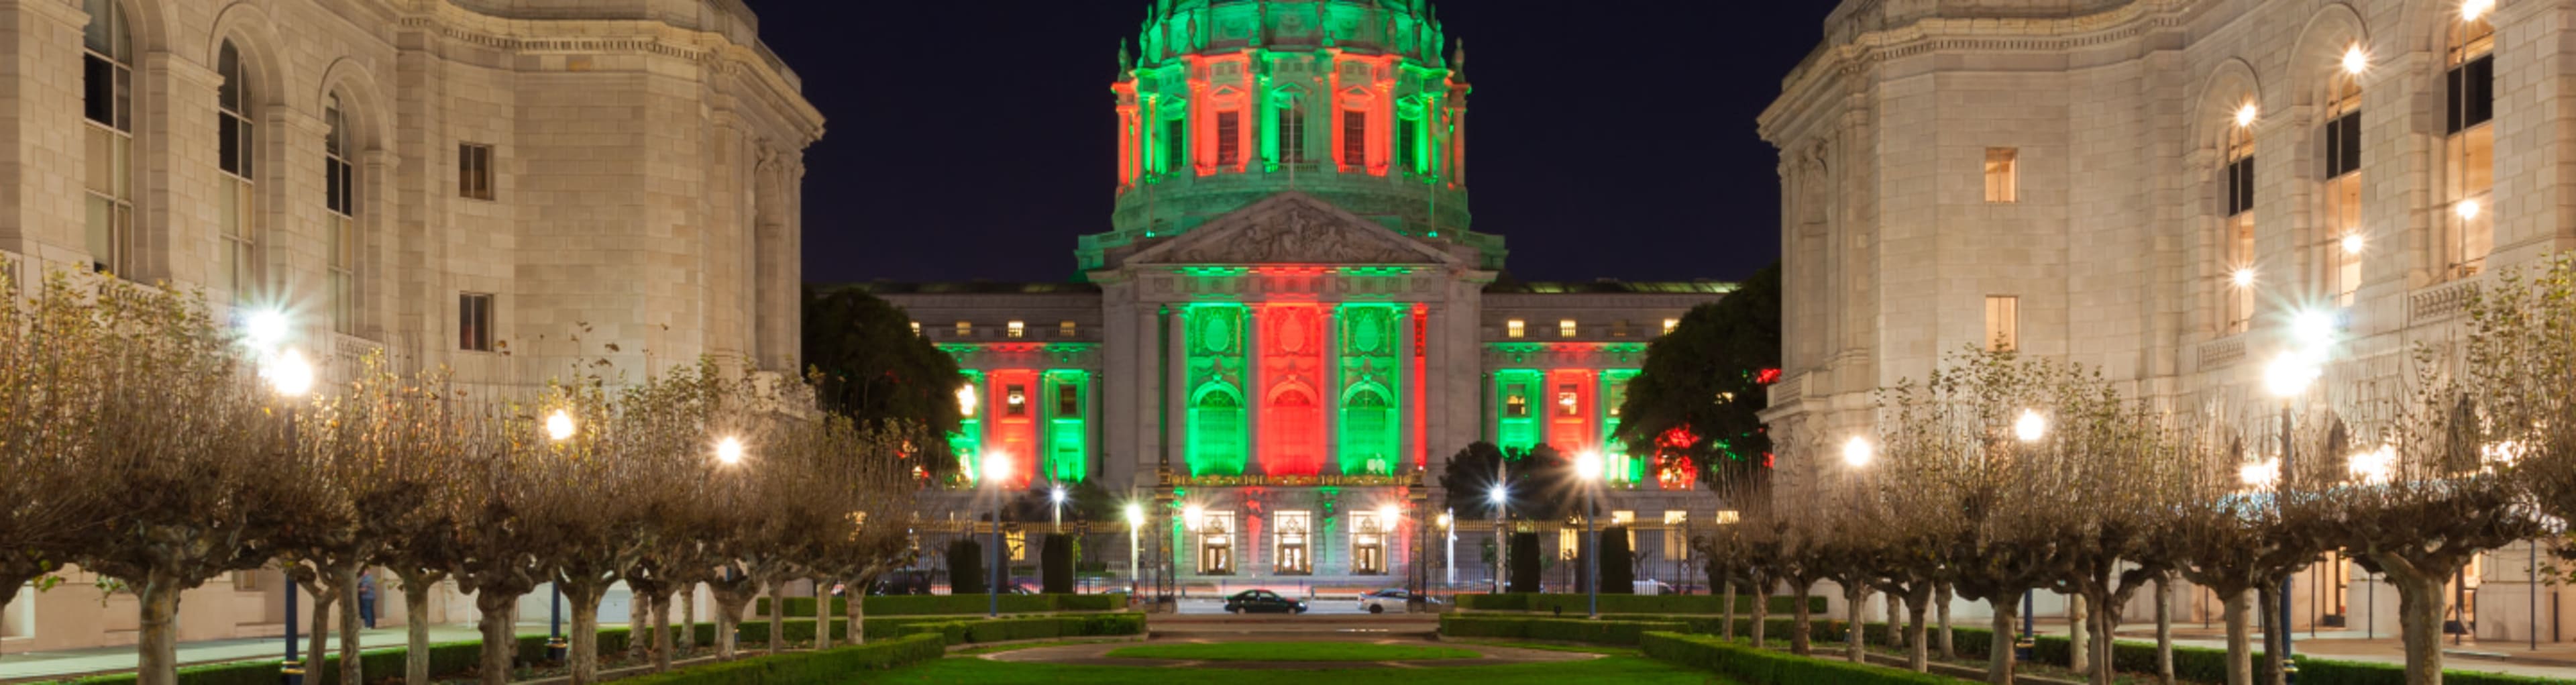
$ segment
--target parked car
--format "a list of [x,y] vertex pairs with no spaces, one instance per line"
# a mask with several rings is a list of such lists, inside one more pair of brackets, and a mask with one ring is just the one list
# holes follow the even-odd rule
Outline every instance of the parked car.
[[1304,602],[1285,597],[1271,591],[1257,589],[1240,592],[1228,597],[1224,609],[1230,613],[1285,613],[1302,614],[1309,609]]
[[[1388,611],[1403,612],[1409,611],[1410,600],[1417,596],[1403,589],[1384,589],[1362,595],[1359,600],[1361,608],[1371,614],[1380,614]],[[1428,605],[1436,605],[1440,603],[1437,598],[1421,594],[1421,599]]]

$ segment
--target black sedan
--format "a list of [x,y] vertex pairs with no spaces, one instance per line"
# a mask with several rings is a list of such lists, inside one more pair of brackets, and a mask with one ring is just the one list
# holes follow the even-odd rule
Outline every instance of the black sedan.
[[1224,609],[1230,613],[1287,613],[1302,614],[1309,609],[1304,602],[1292,599],[1267,590],[1247,590],[1228,597]]

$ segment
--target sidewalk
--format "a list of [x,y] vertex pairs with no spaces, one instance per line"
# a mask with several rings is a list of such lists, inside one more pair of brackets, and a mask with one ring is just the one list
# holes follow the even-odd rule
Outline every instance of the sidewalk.
[[[2444,670],[2449,671],[2496,673],[2576,680],[2576,643],[2541,642],[2534,651],[2527,642],[2485,643],[2464,639],[2455,646],[2448,636],[2444,637]],[[2404,664],[2403,649],[2399,638],[2387,632],[2369,633],[2359,630],[2322,629],[2315,631],[2299,630],[2293,634],[2293,653],[2343,661]],[[2225,626],[2214,624],[2206,628],[2199,622],[2174,624],[2174,642],[2177,647],[2194,647],[2225,650]],[[2156,637],[2153,622],[2124,622],[2114,633],[2120,641],[2152,644]],[[2042,619],[2035,627],[2042,635],[2065,635],[2068,631],[2064,621]],[[2256,650],[2261,650],[2262,632],[2257,628],[2250,637]]]
[[[135,646],[125,646],[19,653],[0,653],[0,682],[54,680],[76,675],[135,670],[139,659]],[[282,637],[189,642],[178,645],[178,660],[182,666],[249,660],[275,660],[281,658],[284,648]],[[360,631],[362,650],[406,646],[408,639],[407,628],[393,627]],[[480,633],[472,624],[436,625],[429,630],[431,644],[478,640]],[[546,623],[522,623],[518,632],[522,635],[547,635]],[[300,657],[310,660],[310,655],[301,654],[310,643],[308,635],[296,641]],[[337,652],[340,641],[336,632],[330,643],[333,654]]]

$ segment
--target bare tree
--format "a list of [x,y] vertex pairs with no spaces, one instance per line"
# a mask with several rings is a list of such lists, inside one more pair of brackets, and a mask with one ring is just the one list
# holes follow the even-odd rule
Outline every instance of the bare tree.
[[360,574],[389,558],[388,552],[412,530],[419,513],[431,504],[453,435],[443,429],[445,407],[436,396],[443,380],[435,375],[409,376],[391,372],[380,354],[366,358],[356,379],[319,391],[301,413],[298,450],[300,471],[323,491],[300,525],[279,540],[279,553],[293,578],[316,596],[312,659],[319,664],[329,632],[329,606],[339,602],[341,683],[363,683],[358,586]]
[[58,571],[93,536],[101,534],[109,511],[79,457],[86,440],[97,430],[95,407],[114,370],[100,361],[95,344],[104,331],[67,273],[48,272],[42,291],[29,298],[19,291],[15,278],[0,278],[0,473],[10,474],[0,480],[0,608],[5,608],[21,589]]
[[453,574],[461,590],[475,594],[481,635],[480,680],[485,685],[509,684],[516,651],[516,605],[519,598],[534,590],[546,572],[536,556],[543,543],[539,530],[551,523],[543,519],[536,503],[553,496],[541,463],[551,457],[542,446],[541,419],[518,407],[487,404],[473,407],[464,424],[459,459],[451,475],[459,486],[447,491],[457,520]]

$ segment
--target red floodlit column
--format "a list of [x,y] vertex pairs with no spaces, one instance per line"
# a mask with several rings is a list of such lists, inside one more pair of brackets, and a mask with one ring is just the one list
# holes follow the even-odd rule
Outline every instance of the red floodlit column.
[[1594,406],[1595,371],[1580,369],[1561,369],[1550,372],[1546,411],[1549,418],[1547,442],[1569,458],[1587,450],[1600,449]]
[[987,401],[990,425],[987,435],[987,452],[998,450],[1008,455],[1015,473],[1007,487],[1024,488],[1033,480],[1043,456],[1037,442],[1039,375],[1034,369],[995,370],[990,373]]
[[1255,330],[1259,331],[1259,434],[1255,449],[1262,472],[1269,475],[1319,475],[1328,456],[1325,419],[1327,378],[1322,351],[1325,344],[1324,318],[1317,304],[1270,304],[1260,307]]
[[1412,309],[1412,370],[1410,406],[1413,429],[1415,455],[1418,469],[1427,469],[1427,459],[1430,437],[1427,431],[1427,350],[1428,306],[1417,302]]

